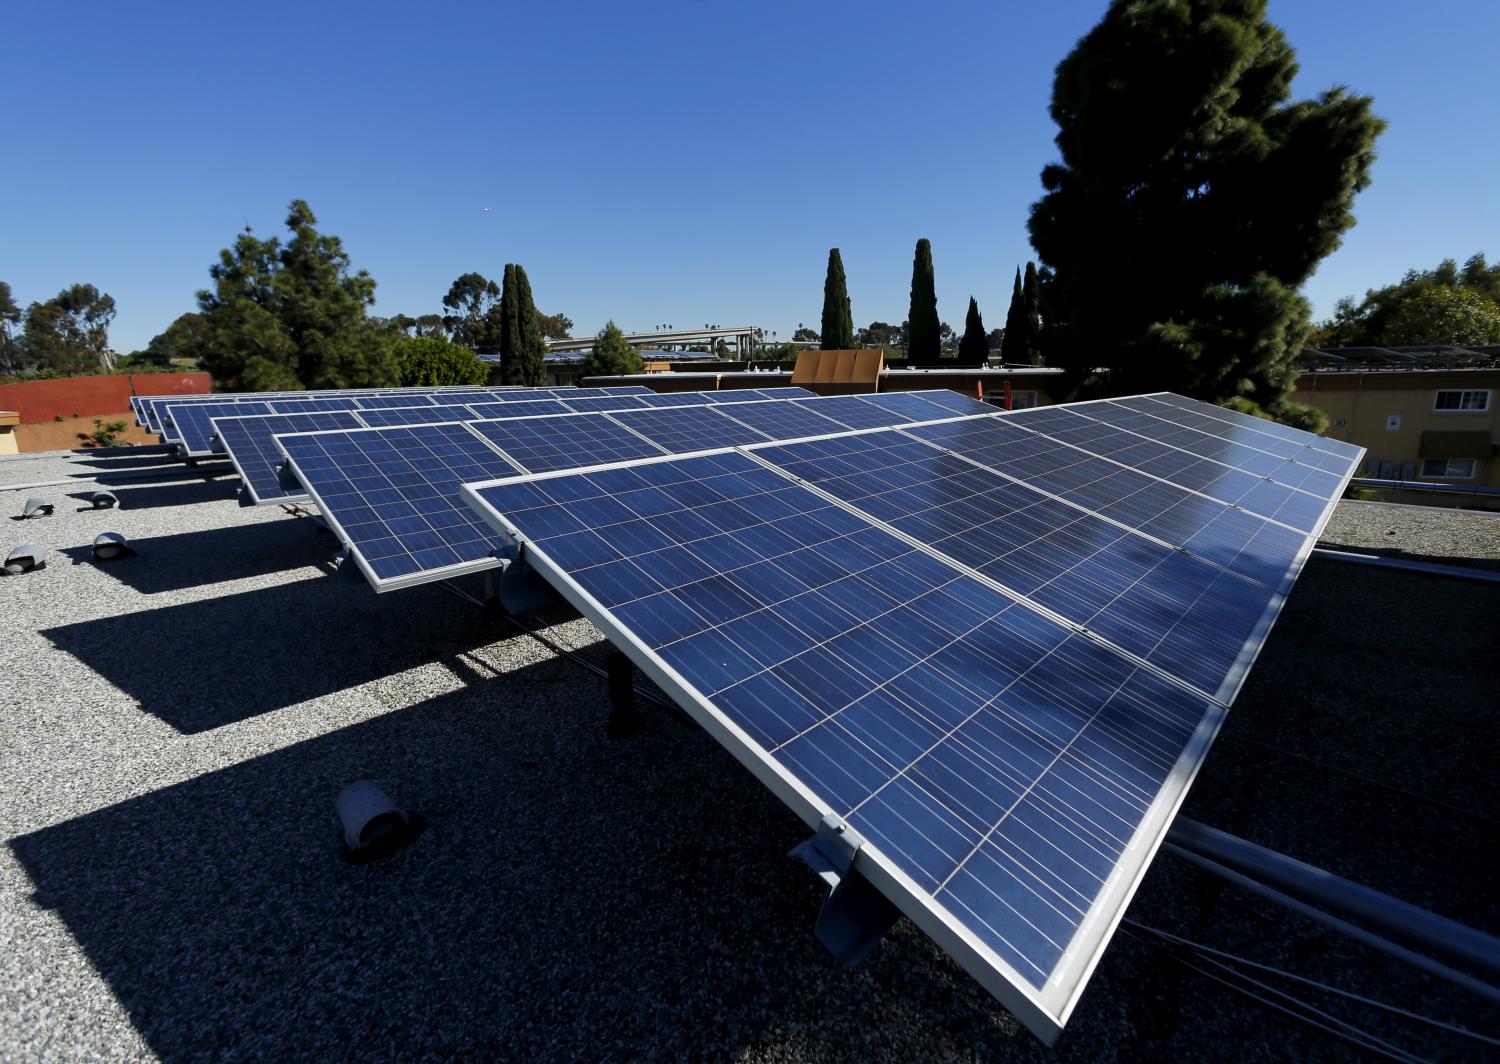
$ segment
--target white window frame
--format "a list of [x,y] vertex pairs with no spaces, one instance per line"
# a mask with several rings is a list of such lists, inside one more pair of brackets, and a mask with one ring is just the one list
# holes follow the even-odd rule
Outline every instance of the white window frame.
[[[1430,458],[1422,460],[1419,469],[1419,478],[1425,480],[1471,480],[1475,478],[1478,464],[1476,459]],[[1447,471],[1454,463],[1467,463],[1467,472],[1461,474]],[[1428,464],[1439,462],[1444,463],[1444,473],[1428,473]]]
[[[1434,392],[1433,412],[1440,414],[1476,414],[1489,412],[1491,408],[1492,394],[1492,389],[1460,389],[1439,389]],[[1460,406],[1447,408],[1439,407],[1440,397],[1446,394],[1451,395],[1458,394]],[[1466,407],[1462,405],[1466,396],[1483,396],[1483,402],[1481,406],[1475,407]]]

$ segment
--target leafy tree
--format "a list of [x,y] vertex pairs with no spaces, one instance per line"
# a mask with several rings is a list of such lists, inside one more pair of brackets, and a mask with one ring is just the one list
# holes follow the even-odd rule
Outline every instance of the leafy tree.
[[132,361],[138,363],[149,363],[164,367],[169,366],[174,362],[190,361],[198,357],[211,341],[209,320],[199,312],[188,312],[179,316],[161,333],[153,337],[144,350],[132,354]]
[[74,284],[46,302],[34,302],[28,306],[23,319],[25,331],[19,342],[19,361],[32,370],[55,376],[70,376],[113,369],[115,356],[108,347],[108,327],[116,312],[114,299],[90,284]]
[[442,318],[443,327],[452,335],[455,342],[474,349],[489,349],[498,345],[498,317],[491,314],[501,294],[499,286],[493,281],[476,272],[469,272],[455,279],[441,303],[450,312]]
[[854,333],[851,304],[848,296],[844,269],[839,248],[832,248],[829,253],[825,283],[824,300],[820,333],[822,350],[847,350],[854,346]]
[[585,362],[584,376],[613,376],[643,372],[644,362],[641,356],[625,339],[623,333],[611,319],[596,336],[595,343]]
[[907,355],[909,362],[920,363],[934,361],[940,356],[940,324],[937,311],[933,265],[929,239],[923,238],[918,240],[915,251],[907,331]]
[[[1473,314],[1482,320],[1486,313],[1469,296],[1500,308],[1500,264],[1489,266],[1483,254],[1475,254],[1460,267],[1455,259],[1446,259],[1432,270],[1409,270],[1399,283],[1367,291],[1360,304],[1347,297],[1336,304],[1334,317],[1319,326],[1315,345],[1321,347],[1450,343],[1457,344],[1486,342],[1457,338],[1475,335],[1473,324],[1463,326],[1459,306],[1474,306]],[[1416,300],[1424,309],[1411,310],[1399,330],[1392,327],[1408,303]],[[1444,316],[1435,313],[1438,306],[1450,306],[1449,327],[1443,327]],[[1456,300],[1430,294],[1438,291],[1464,294]],[[1426,335],[1421,341],[1401,338],[1411,335]],[[1426,330],[1411,328],[1419,323],[1427,325]]]
[[971,297],[966,319],[965,328],[958,350],[959,360],[968,364],[983,365],[988,358],[988,343],[981,315],[975,298]]
[[459,385],[482,385],[488,380],[489,368],[471,349],[440,337],[425,336],[401,339],[397,344],[402,386],[411,387],[418,386],[435,387]]
[[399,313],[386,320],[389,325],[407,337],[433,337],[441,339],[448,339],[448,329],[447,318],[443,315],[431,313],[413,317]]
[[520,264],[506,264],[503,278],[499,317],[499,352],[501,359],[501,381],[511,385],[538,386],[545,382],[545,348],[528,278]]
[[538,313],[538,325],[544,338],[551,340],[567,339],[571,337],[571,331],[575,323],[565,314],[546,315]]
[[21,349],[14,336],[14,329],[19,326],[23,318],[23,313],[14,300],[10,284],[0,281],[0,375],[18,375],[23,371],[24,363]]
[[1419,291],[1402,300],[1388,319],[1382,333],[1382,344],[1392,346],[1447,344],[1463,346],[1500,344],[1500,304],[1472,288],[1462,287],[1434,286]]
[[997,328],[990,331],[987,335],[987,342],[989,350],[994,351],[1000,350],[1003,345],[1004,335],[1004,328]]
[[813,330],[799,325],[799,326],[794,332],[792,340],[797,342],[812,343],[820,342],[820,334]]
[[1296,374],[1292,365],[1307,329],[1308,306],[1297,290],[1353,223],[1352,200],[1368,183],[1374,143],[1385,124],[1371,113],[1371,99],[1336,89],[1294,103],[1289,90],[1297,69],[1292,49],[1279,29],[1265,19],[1266,0],[1114,0],[1103,18],[1058,66],[1051,103],[1061,161],[1043,170],[1044,197],[1031,208],[1031,242],[1052,274],[1040,277],[1040,308],[1047,319],[1046,359],[1069,370],[1072,383],[1107,395],[1169,389],[1217,402],[1239,395],[1277,411]]
[[1017,268],[1013,284],[1013,290],[1006,319],[1002,349],[1002,362],[1012,365],[1024,365],[1032,362],[1032,329],[1028,326],[1021,269]]
[[196,353],[201,363],[219,380],[232,382],[243,390],[394,386],[399,380],[396,330],[366,315],[374,299],[375,282],[366,271],[350,272],[350,260],[338,238],[318,232],[314,215],[305,201],[293,200],[286,221],[292,237],[283,245],[279,239],[259,240],[248,227],[209,270],[215,288],[198,293],[199,310],[208,321],[207,343]]

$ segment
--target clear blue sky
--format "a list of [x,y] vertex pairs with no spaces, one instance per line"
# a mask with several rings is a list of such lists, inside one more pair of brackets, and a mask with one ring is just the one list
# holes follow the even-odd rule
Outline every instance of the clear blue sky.
[[[1106,8],[1103,0],[957,4],[811,3],[348,5],[336,14],[307,1],[242,5],[16,3],[8,8],[0,85],[7,149],[0,190],[0,274],[23,304],[85,280],[113,294],[119,306],[111,346],[132,351],[192,305],[216,255],[248,220],[263,236],[280,231],[287,201],[301,196],[379,284],[377,314],[432,312],[455,276],[473,269],[498,278],[507,260],[525,264],[542,311],[569,313],[581,336],[613,316],[623,327],[753,323],[786,337],[800,320],[816,327],[827,248],[842,247],[857,324],[904,319],[914,240],[932,239],[941,316],[959,329],[972,292],[991,327],[1002,325],[1013,269],[1030,255],[1024,224],[1042,166],[1056,156],[1047,108],[1054,66]],[[1500,126],[1493,87],[1500,3],[1476,0],[1417,6],[1394,0],[1272,0],[1270,16],[1286,30],[1301,59],[1300,96],[1340,83],[1372,96],[1390,126],[1355,228],[1307,289],[1320,317],[1339,297],[1396,279],[1409,266],[1500,251]]]

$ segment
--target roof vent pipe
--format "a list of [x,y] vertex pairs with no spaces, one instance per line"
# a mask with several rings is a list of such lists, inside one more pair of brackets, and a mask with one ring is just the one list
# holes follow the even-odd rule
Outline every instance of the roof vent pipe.
[[109,561],[134,555],[134,551],[128,546],[126,538],[121,533],[106,531],[96,537],[93,544],[94,557],[96,561]]
[[118,507],[118,499],[114,494],[106,490],[100,490],[92,494],[89,499],[91,506],[95,509],[108,509]]
[[42,497],[32,497],[27,499],[23,509],[22,518],[31,518],[37,516],[49,516],[53,514],[55,506],[52,500]]
[[402,812],[376,784],[368,780],[360,780],[347,785],[336,798],[335,811],[343,827],[344,842],[343,851],[346,859],[357,862],[373,859],[398,849],[415,839],[422,829],[421,819]]

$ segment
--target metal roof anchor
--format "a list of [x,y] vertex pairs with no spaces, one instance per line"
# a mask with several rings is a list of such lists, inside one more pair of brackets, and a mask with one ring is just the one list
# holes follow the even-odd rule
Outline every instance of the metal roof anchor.
[[791,854],[804,862],[830,886],[830,892],[820,910],[815,929],[816,936],[842,964],[855,965],[868,954],[901,915],[899,910],[854,867],[854,861],[865,839],[835,816],[830,814],[823,818],[815,835],[792,849]]

